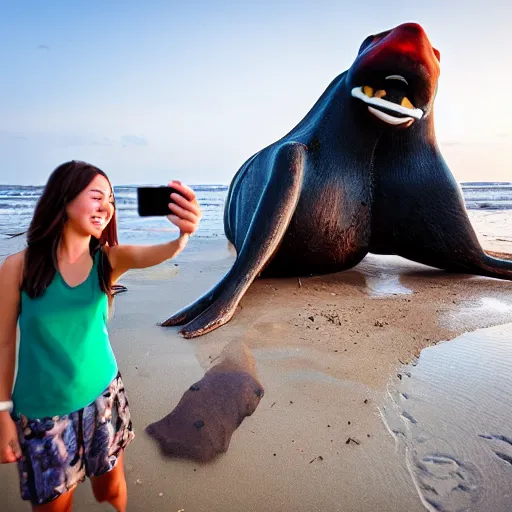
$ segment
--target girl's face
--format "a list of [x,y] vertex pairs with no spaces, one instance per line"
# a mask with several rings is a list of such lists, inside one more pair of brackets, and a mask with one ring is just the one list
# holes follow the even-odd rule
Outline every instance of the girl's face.
[[114,213],[113,194],[111,187],[107,179],[101,175],[97,175],[83,191],[72,201],[68,205],[66,211],[68,219],[67,224],[77,232],[86,236],[93,236],[99,239],[103,231],[110,221]]

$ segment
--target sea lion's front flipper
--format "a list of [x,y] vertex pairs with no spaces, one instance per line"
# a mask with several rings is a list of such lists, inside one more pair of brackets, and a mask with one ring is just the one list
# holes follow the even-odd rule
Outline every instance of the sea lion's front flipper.
[[224,278],[207,292],[195,301],[170,317],[159,325],[166,327],[173,326],[177,326],[186,324],[195,318],[208,308],[219,296],[223,289],[225,283],[228,279],[230,275],[229,271]]
[[302,143],[287,143],[275,150],[275,156],[269,157],[270,167],[266,184],[262,183],[261,196],[255,210],[252,214],[250,222],[245,222],[248,228],[234,264],[220,283],[198,300],[161,324],[167,326],[180,324],[197,314],[180,332],[183,337],[190,338],[205,334],[228,322],[232,317],[239,302],[250,285],[261,272],[278,248],[293,215],[301,190],[305,162],[306,148]]

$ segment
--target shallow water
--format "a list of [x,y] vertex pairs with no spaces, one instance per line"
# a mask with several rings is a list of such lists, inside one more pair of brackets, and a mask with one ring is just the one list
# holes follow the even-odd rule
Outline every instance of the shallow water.
[[396,256],[377,255],[368,255],[356,269],[363,271],[362,272],[366,287],[365,291],[369,296],[376,297],[386,297],[398,295],[411,295],[413,291],[401,283],[401,276],[410,271],[415,271],[419,269],[429,269],[431,268],[404,259]]
[[431,511],[512,511],[512,380],[510,376],[512,368],[512,323],[501,326],[478,330],[422,351],[419,359],[415,364],[401,370],[397,379],[390,386],[388,398],[381,409],[382,418],[396,441],[396,448],[402,452],[418,493],[425,507]]
[[479,325],[482,325],[482,320],[498,324],[506,323],[510,317],[510,313],[512,310],[512,297],[508,296],[500,299],[493,297],[482,297],[478,299],[470,299],[460,303],[455,311],[445,312],[440,315],[439,322],[440,326],[456,330],[462,329],[466,331],[477,329]]

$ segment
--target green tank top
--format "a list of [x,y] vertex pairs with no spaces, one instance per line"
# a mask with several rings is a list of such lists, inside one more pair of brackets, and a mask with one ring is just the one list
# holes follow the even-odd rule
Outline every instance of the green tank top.
[[74,287],[69,286],[58,271],[51,283],[42,296],[32,300],[23,290],[21,294],[21,312],[19,318],[20,339],[19,344],[18,370],[12,395],[14,412],[33,419],[65,415],[78,410],[92,403],[106,388],[117,373],[117,364],[110,343],[107,329],[108,313],[108,297],[100,288],[98,273],[98,259],[101,251],[97,251],[93,259],[93,266],[87,280]]

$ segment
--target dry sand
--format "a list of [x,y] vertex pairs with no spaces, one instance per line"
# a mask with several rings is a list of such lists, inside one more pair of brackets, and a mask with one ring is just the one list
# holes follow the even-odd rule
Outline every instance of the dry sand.
[[[162,328],[155,325],[214,285],[234,261],[225,240],[201,241],[194,238],[179,259],[148,270],[131,272],[120,281],[130,290],[118,296],[111,325],[111,339],[127,389],[137,437],[125,452],[130,510],[183,512],[306,511],[419,511],[429,507],[421,479],[415,478],[411,466],[410,448],[423,440],[392,421],[403,418],[403,407],[394,413],[390,404],[411,373],[410,362],[416,365],[420,350],[469,331],[512,322],[512,283],[488,278],[452,275],[395,257],[369,256],[353,270],[338,274],[312,278],[255,281],[229,324],[203,337],[184,341],[174,328]],[[156,445],[142,429],[170,412],[190,385],[201,378],[227,344],[244,342],[254,357],[258,376],[266,393],[254,415],[246,419],[234,434],[228,452],[210,464],[164,459]],[[476,214],[473,219],[486,249],[512,253],[512,234],[498,214],[488,219]],[[1,511],[29,510],[19,499],[15,466],[0,466]],[[95,504],[88,483],[77,490],[74,511],[110,510],[108,506]],[[480,433],[502,432],[507,416],[480,418]],[[501,503],[506,490],[498,488],[485,491]],[[415,402],[414,414],[428,424],[429,415]],[[501,395],[505,406],[511,388],[504,386]],[[458,502],[443,502],[443,510],[451,510]],[[443,384],[457,383],[457,374]],[[1,246],[4,254],[15,246]],[[485,388],[478,396],[485,401]],[[462,350],[456,357],[465,358]]]

